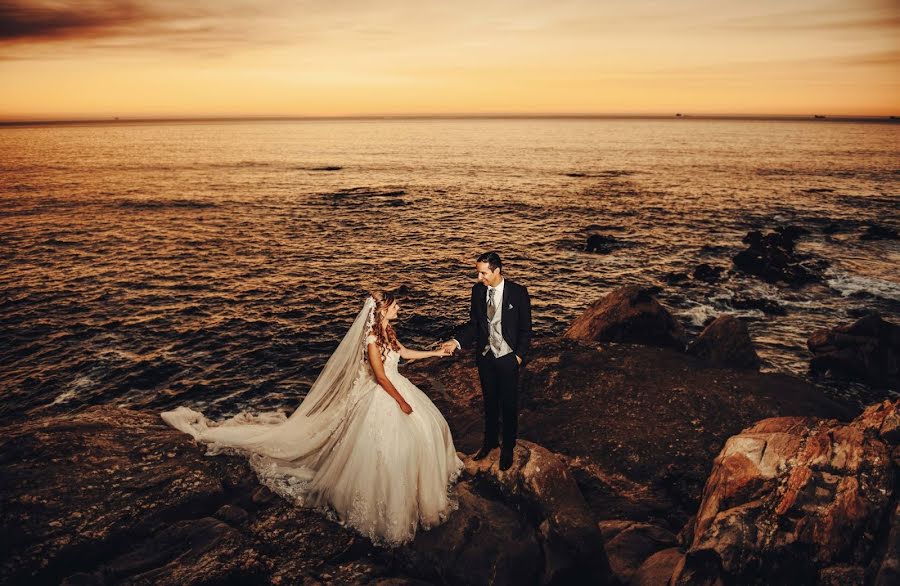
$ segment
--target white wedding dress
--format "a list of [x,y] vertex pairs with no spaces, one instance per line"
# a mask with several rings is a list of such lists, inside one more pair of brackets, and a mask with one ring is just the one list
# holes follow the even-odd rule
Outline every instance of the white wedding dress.
[[456,506],[451,489],[463,466],[457,455],[447,423],[428,396],[398,372],[399,352],[387,350],[383,371],[414,411],[407,416],[396,402],[377,382],[366,360],[365,346],[375,338],[371,334],[375,301],[370,297],[349,331],[296,411],[287,419],[283,413],[252,415],[244,413],[220,423],[211,422],[198,412],[184,407],[160,414],[167,423],[209,446],[208,454],[224,452],[248,455],[262,483],[298,505],[334,511],[339,522],[356,530],[378,544],[394,546],[412,540],[419,526],[426,529],[443,522]]

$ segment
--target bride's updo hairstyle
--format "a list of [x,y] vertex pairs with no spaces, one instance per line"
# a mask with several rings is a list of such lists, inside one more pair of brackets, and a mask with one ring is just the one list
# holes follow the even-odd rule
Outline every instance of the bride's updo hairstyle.
[[384,351],[389,348],[399,352],[400,346],[395,332],[390,323],[384,320],[389,307],[395,302],[396,298],[393,294],[385,291],[375,291],[370,294],[376,303],[375,312],[375,323],[373,327],[373,334],[376,336],[378,345],[382,348],[382,354],[384,358]]

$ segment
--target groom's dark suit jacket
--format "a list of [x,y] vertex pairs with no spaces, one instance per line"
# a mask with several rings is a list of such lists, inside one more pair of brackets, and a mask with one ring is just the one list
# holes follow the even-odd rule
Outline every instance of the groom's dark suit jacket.
[[[508,279],[504,279],[501,326],[503,337],[516,355],[525,363],[532,336],[530,297],[526,288]],[[487,315],[487,286],[479,282],[472,287],[470,318],[466,324],[459,328],[455,337],[462,347],[471,346],[474,339],[476,355],[480,355],[483,350],[489,343],[489,333]]]

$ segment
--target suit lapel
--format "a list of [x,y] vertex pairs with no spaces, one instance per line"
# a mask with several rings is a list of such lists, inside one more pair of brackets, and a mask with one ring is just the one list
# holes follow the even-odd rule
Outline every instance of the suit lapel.
[[505,280],[502,298],[501,313],[501,329],[505,338],[507,338],[508,326],[510,320],[506,318],[509,312],[508,308],[510,304],[509,301],[511,293],[511,284],[509,280]]
[[480,312],[479,321],[481,322],[485,322],[487,318],[487,303],[486,298],[487,294],[487,290],[486,286],[482,285],[478,290],[477,306],[478,306]]
[[510,289],[510,283],[507,279],[504,283],[504,289],[502,299],[502,304],[501,311],[505,314],[509,305]]

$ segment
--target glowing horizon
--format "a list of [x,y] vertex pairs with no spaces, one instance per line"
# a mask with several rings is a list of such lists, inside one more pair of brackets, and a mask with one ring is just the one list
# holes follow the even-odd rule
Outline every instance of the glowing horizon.
[[374,7],[361,0],[291,3],[226,0],[209,4],[142,0],[111,2],[47,2],[43,0],[0,1],[0,120],[144,118],[504,115],[664,115],[679,112],[692,115],[883,116],[900,114],[900,5],[894,0],[835,0],[827,4],[802,0],[763,0],[753,4],[691,0],[675,5],[644,0],[623,7],[611,2],[580,0],[556,3],[499,1],[445,4],[391,0]]

